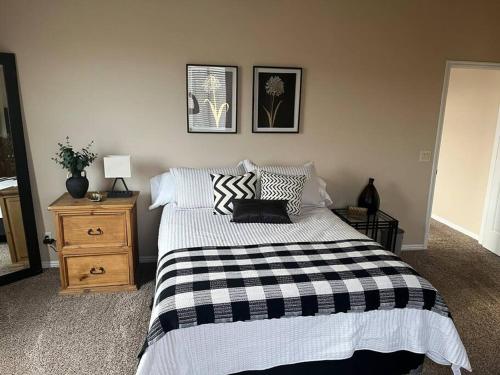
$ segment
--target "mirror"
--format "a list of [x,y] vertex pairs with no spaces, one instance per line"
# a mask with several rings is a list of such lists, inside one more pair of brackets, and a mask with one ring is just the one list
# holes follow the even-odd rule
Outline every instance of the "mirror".
[[18,89],[17,84],[17,75],[14,55],[0,53],[0,284],[36,273],[41,270],[33,208],[25,148]]

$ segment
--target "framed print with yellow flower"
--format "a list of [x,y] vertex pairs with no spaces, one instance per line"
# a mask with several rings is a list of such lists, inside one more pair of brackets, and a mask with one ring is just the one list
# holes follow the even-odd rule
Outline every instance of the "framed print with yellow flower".
[[223,66],[188,64],[186,68],[187,114],[187,127],[188,133],[237,133],[237,96],[238,68],[235,66]]
[[302,68],[268,67],[258,66],[254,66],[253,95],[253,126],[252,131],[255,133],[298,133],[299,129],[302,73]]

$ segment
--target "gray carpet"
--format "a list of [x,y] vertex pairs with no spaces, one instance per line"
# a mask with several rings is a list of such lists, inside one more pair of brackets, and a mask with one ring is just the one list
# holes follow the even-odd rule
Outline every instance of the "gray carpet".
[[[59,283],[58,269],[50,269],[39,275],[0,288],[0,375],[51,375],[90,374],[121,375],[134,374],[137,355],[147,331],[150,313],[149,306],[154,287],[152,281],[146,282],[139,291],[75,296],[61,296],[57,294]],[[154,279],[154,267],[143,267],[140,273]]]
[[[431,236],[428,251],[403,252],[403,259],[417,270],[420,274],[426,278],[440,291],[449,307],[458,330],[469,356],[474,374],[500,375],[500,359],[497,349],[500,343],[500,257],[480,246],[475,240],[463,235],[440,223],[433,221],[431,225]],[[446,368],[437,365],[427,359],[424,374],[451,374]]]
[[[144,283],[139,291],[130,293],[98,294],[78,296],[61,296],[57,295],[58,283],[58,270],[51,269],[38,276],[0,288],[0,375],[49,375],[90,374],[121,375],[134,374],[137,353],[146,333],[150,313],[149,305],[153,290],[154,271],[152,267],[142,267],[141,272]],[[430,250],[404,253],[404,259],[411,264],[440,290],[450,306],[457,326],[469,354],[475,374],[500,374],[500,363],[498,359],[496,346],[500,341],[500,280],[500,258],[478,246],[476,242],[441,225],[433,223]],[[435,365],[428,361],[424,369],[424,374],[451,374],[449,368]]]

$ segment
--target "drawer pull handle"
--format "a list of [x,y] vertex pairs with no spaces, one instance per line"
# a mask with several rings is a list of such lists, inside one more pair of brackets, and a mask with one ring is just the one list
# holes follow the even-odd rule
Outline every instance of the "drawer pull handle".
[[95,232],[94,232],[93,228],[92,228],[87,231],[88,235],[93,236],[102,235],[103,233],[102,229],[101,228],[97,228]]
[[90,270],[90,274],[96,275],[100,275],[105,273],[105,269],[102,267],[92,267]]

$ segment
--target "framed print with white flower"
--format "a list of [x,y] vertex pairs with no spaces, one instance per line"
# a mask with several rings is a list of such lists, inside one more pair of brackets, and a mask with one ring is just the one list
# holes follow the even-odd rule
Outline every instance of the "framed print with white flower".
[[235,66],[222,66],[206,65],[186,64],[187,126],[188,133],[231,133],[233,134],[237,132],[237,96],[238,68]]
[[302,68],[268,67],[258,66],[254,66],[253,95],[253,124],[252,131],[255,133],[298,133],[299,129],[302,73]]

